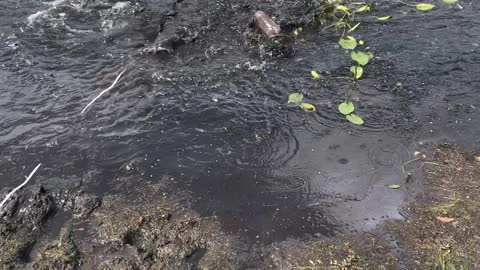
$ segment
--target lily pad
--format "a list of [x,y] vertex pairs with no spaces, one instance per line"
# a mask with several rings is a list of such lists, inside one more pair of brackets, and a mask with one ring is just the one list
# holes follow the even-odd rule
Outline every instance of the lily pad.
[[342,114],[347,115],[351,114],[355,109],[355,107],[353,103],[351,102],[344,102],[340,104],[339,103],[338,109]]
[[350,70],[353,74],[355,79],[360,79],[363,75],[363,68],[360,66],[352,66],[350,69]]
[[370,59],[368,54],[360,51],[353,51],[351,54],[351,58],[359,64],[363,66],[367,65]]
[[302,103],[300,106],[306,111],[316,111],[316,110],[315,106],[309,103]]
[[454,4],[458,2],[458,0],[443,0],[444,3],[449,4]]
[[364,120],[360,117],[354,114],[349,114],[351,115],[347,115],[346,118],[348,120],[352,123],[357,125],[361,125],[364,124]]
[[419,10],[423,11],[427,11],[432,9],[435,8],[435,5],[427,3],[420,3],[416,5],[416,8]]
[[340,46],[344,49],[355,49],[357,45],[357,42],[355,38],[351,36],[347,36],[346,38],[341,38],[339,41]]
[[298,104],[302,101],[304,96],[302,95],[304,94],[298,93],[294,93],[289,95],[288,103],[293,103]]

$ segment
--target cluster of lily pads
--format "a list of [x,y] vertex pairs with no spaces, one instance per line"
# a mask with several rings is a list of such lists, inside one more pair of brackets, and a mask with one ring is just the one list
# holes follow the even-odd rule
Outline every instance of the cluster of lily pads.
[[[350,55],[355,64],[350,67],[352,78],[354,82],[360,80],[364,73],[364,67],[373,59],[374,55],[367,50],[359,50],[358,46],[364,46],[365,42],[362,40],[357,41],[352,33],[360,26],[361,22],[355,23],[355,18],[356,14],[370,11],[370,6],[364,2],[353,2],[348,5],[342,4],[342,0],[324,0],[325,5],[322,16],[318,15],[314,15],[313,21],[317,24],[322,25],[326,24],[329,18],[333,18],[333,23],[323,29],[333,28],[338,31],[343,32],[339,41],[340,47],[347,50],[352,50]],[[338,104],[338,111],[350,122],[357,125],[361,125],[365,122],[361,117],[355,114],[355,105],[351,102],[348,95],[344,102]],[[289,96],[289,103],[296,104],[306,111],[316,111],[315,106],[309,103],[303,103],[303,94],[299,93],[294,93]],[[414,5],[406,4],[422,11],[427,11],[437,7],[433,4],[429,3],[419,3]],[[456,4],[459,8],[463,8],[458,2],[458,0],[440,0],[447,4]],[[312,69],[311,74],[314,79],[320,79],[321,75],[316,71]],[[375,19],[379,21],[391,20],[392,16],[382,16]],[[303,28],[298,28],[293,30],[293,34],[296,38],[301,32]]]
[[315,106],[309,103],[307,103],[303,102],[304,95],[300,93],[292,93],[294,94],[290,94],[289,97],[288,103],[292,103],[297,105],[299,106],[306,111],[314,111],[316,110]]

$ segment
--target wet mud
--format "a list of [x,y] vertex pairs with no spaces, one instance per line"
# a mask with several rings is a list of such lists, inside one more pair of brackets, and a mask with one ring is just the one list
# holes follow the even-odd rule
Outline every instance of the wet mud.
[[[463,9],[442,5],[427,14],[399,2],[374,1],[371,13],[359,17],[362,25],[354,34],[365,41],[375,55],[362,80],[355,84],[340,77],[349,76],[350,55],[338,47],[339,33],[311,25],[311,18],[321,6],[315,1],[230,1],[226,0],[166,1],[108,1],[60,0],[54,1],[0,2],[0,78],[4,82],[0,96],[0,190],[6,195],[39,161],[43,164],[30,185],[3,210],[2,234],[6,235],[4,264],[42,268],[45,264],[64,268],[103,265],[108,269],[169,269],[216,269],[218,264],[233,269],[291,269],[295,264],[294,248],[284,254],[280,247],[288,246],[302,248],[310,241],[341,239],[346,235],[362,235],[387,221],[406,219],[401,209],[424,192],[424,180],[414,152],[431,143],[447,142],[474,151],[480,148],[478,110],[480,103],[477,76],[479,5],[476,1],[462,1]],[[303,29],[286,54],[273,50],[267,38],[253,27],[253,14],[260,9],[277,21],[286,36],[299,26]],[[364,126],[354,126],[338,114],[336,106],[349,94],[365,122]],[[288,103],[288,94],[302,92],[306,102],[316,105],[316,112],[306,112]],[[117,85],[80,116],[82,109],[103,89],[107,88],[125,67],[125,72]],[[82,243],[81,231],[99,237],[99,253],[109,258],[94,257],[96,247]],[[336,256],[351,262],[368,255],[347,254],[340,247]],[[109,222],[117,217],[136,217],[125,221],[119,229]],[[393,15],[390,21],[377,22],[373,16]],[[318,70],[322,79],[311,79],[310,70]],[[104,200],[111,197],[118,201],[111,207]],[[387,187],[395,184],[402,185],[398,190]],[[221,250],[234,250],[233,254],[222,254]],[[151,219],[166,214],[170,219]]]

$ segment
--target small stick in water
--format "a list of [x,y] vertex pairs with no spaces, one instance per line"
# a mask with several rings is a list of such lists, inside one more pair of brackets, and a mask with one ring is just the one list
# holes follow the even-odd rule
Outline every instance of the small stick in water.
[[87,104],[81,112],[80,114],[83,114],[86,110],[89,107],[99,98],[114,87],[122,75],[126,70],[126,68],[123,69],[123,70],[117,77],[111,86],[104,90],[97,96],[88,104]]
[[3,207],[3,206],[12,195],[24,186],[25,186],[35,173],[41,165],[41,163],[39,163],[34,169],[23,183],[11,191],[6,197],[0,204],[0,211]]

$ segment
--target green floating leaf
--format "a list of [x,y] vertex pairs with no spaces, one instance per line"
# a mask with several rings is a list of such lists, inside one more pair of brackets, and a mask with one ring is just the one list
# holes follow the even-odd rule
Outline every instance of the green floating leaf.
[[443,0],[444,3],[449,4],[454,4],[458,2],[458,0]]
[[354,112],[355,108],[353,103],[351,102],[344,102],[340,104],[339,103],[338,110],[344,115],[348,115]]
[[363,12],[370,11],[370,7],[369,5],[365,5],[361,7],[356,10],[355,12]]
[[350,33],[354,31],[358,28],[361,23],[360,22],[358,23],[352,27],[348,30],[348,33]]
[[357,45],[357,42],[355,38],[351,36],[347,36],[346,38],[341,38],[339,41],[340,46],[344,49],[355,49]]
[[352,66],[350,69],[350,70],[353,74],[355,79],[360,79],[363,75],[363,68],[360,66]]
[[361,46],[362,46],[366,43],[362,40],[361,40],[357,43]]
[[420,3],[416,5],[416,8],[419,10],[423,11],[427,11],[432,9],[436,6],[435,5],[427,3]]
[[304,94],[298,93],[294,93],[289,95],[288,103],[293,103],[298,104],[302,101],[304,96],[302,95]]
[[385,21],[390,19],[391,18],[393,17],[391,16],[384,16],[380,17],[376,17],[378,21]]
[[346,116],[346,119],[352,123],[357,125],[361,125],[364,124],[364,120],[362,118],[355,114],[351,114]]
[[394,185],[390,185],[387,187],[394,189],[399,189],[401,186],[397,184],[392,184]]
[[302,103],[300,106],[306,111],[316,111],[316,110],[315,106],[309,103]]
[[351,58],[359,64],[363,66],[367,65],[370,59],[368,54],[360,51],[353,51],[351,54]]
[[313,70],[312,69],[311,74],[315,79],[320,79],[321,77],[319,73],[317,71]]

